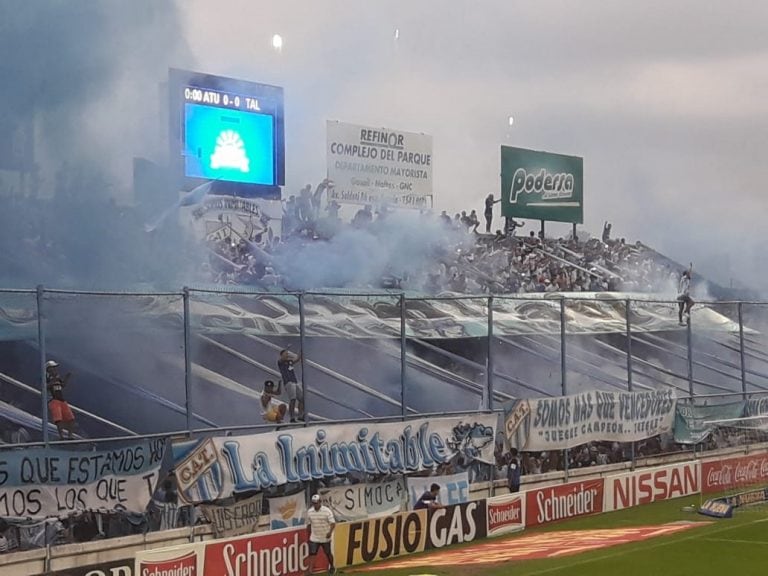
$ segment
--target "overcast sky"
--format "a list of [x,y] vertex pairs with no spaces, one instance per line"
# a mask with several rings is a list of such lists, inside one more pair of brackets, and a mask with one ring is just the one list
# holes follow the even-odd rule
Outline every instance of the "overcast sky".
[[[70,156],[108,169],[115,177],[114,189],[129,190],[133,155],[152,157],[164,151],[159,138],[166,124],[158,112],[166,100],[156,89],[172,66],[284,86],[286,99],[287,193],[325,177],[325,121],[329,119],[431,134],[434,142],[434,180],[437,210],[481,210],[484,196],[500,193],[499,146],[503,144],[583,156],[585,171],[585,227],[599,235],[604,219],[614,222],[614,235],[641,240],[684,263],[692,260],[700,272],[726,284],[733,278],[763,291],[768,284],[768,241],[763,238],[766,202],[768,121],[768,4],[765,0],[724,2],[624,0],[545,1],[541,0],[83,0],[0,0],[0,76],[8,81],[0,83],[0,114],[20,118],[32,111],[42,116],[36,161],[54,169]],[[281,53],[273,51],[270,40],[276,32],[285,39]]]
[[[727,282],[729,278],[766,279],[768,241],[762,239],[768,169],[765,158],[768,135],[768,2],[636,1],[517,1],[327,0],[317,1],[191,0],[180,4],[189,46],[200,70],[282,85],[286,96],[287,181],[291,189],[324,176],[326,118],[427,133],[434,135],[434,177],[437,209],[481,209],[485,194],[499,191],[499,144],[506,144],[584,156],[585,171],[585,226],[598,234],[605,218],[613,222],[615,235],[640,239]],[[280,55],[271,49],[271,36],[281,33],[285,44]]]

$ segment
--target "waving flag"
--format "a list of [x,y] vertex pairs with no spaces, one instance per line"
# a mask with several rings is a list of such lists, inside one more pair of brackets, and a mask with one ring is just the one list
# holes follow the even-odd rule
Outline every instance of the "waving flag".
[[178,211],[182,207],[192,206],[200,203],[211,191],[212,185],[216,180],[210,180],[201,185],[194,188],[180,198],[177,202],[161,213],[157,220],[151,224],[144,225],[146,232],[150,233],[158,229],[164,223],[167,218]]

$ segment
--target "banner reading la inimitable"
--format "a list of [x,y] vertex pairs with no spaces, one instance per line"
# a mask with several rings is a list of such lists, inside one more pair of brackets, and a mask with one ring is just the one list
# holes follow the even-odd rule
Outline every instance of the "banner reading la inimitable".
[[631,442],[648,438],[671,431],[674,422],[676,401],[674,389],[634,392],[591,391],[567,396],[521,400],[515,401],[505,412],[505,432],[511,446],[520,450],[533,451],[557,450],[574,447],[588,442],[599,441]]
[[243,436],[199,439],[173,443],[176,475],[181,495],[189,503],[210,501],[247,491],[257,491],[278,485],[347,475],[351,472],[377,475],[400,474],[428,470],[459,459],[470,461],[474,459],[492,463],[497,416],[493,414],[474,414],[466,416],[387,423],[364,423],[329,425]]
[[166,439],[154,439],[134,443],[111,450],[89,451],[37,448],[3,452],[0,456],[0,517],[23,517],[28,518],[63,517],[85,510],[118,510],[140,513],[144,511],[156,487],[166,447]]
[[327,121],[327,162],[328,178],[334,182],[334,187],[329,190],[327,199],[341,203],[378,205],[387,204],[403,208],[430,208],[432,195],[432,136],[384,128],[376,128],[333,121]]
[[583,223],[583,158],[505,146],[501,146],[501,186],[502,214],[507,217],[579,223]]

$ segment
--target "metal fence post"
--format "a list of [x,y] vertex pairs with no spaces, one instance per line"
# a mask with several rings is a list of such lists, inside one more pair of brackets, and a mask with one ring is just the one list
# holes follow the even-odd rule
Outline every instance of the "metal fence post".
[[43,305],[44,289],[42,285],[38,285],[36,291],[37,319],[38,336],[39,358],[39,370],[41,390],[41,410],[42,432],[43,441],[47,447],[49,440],[49,421],[47,405],[48,404],[46,374],[46,343],[43,310]]
[[488,297],[488,329],[487,352],[487,396],[485,404],[485,409],[489,410],[489,411],[493,409],[493,379],[494,369],[492,348],[493,350],[493,297],[492,295]]
[[686,332],[687,334],[687,358],[688,370],[689,392],[691,403],[693,403],[694,392],[693,371],[693,361],[692,338],[692,330],[691,319],[689,315],[688,319]]
[[304,304],[304,293],[298,295],[299,317],[299,332],[300,355],[301,377],[304,407],[304,415],[303,425],[305,428],[308,424],[309,417],[308,416],[309,412],[308,405],[308,389],[306,376],[305,353],[305,327]]
[[[566,349],[566,313],[565,298],[561,296],[560,303],[560,325],[561,347],[561,376],[562,396],[567,396],[567,384]],[[567,482],[569,475],[568,461],[569,457],[569,451],[567,448],[563,451],[564,457],[564,469],[565,479]]]
[[746,400],[747,396],[746,366],[745,365],[745,352],[744,339],[742,302],[738,302],[739,341],[740,370],[742,389],[742,395],[744,400]]
[[405,419],[407,412],[406,381],[407,359],[406,320],[406,303],[405,294],[401,294],[400,299],[400,335],[401,359],[400,372],[401,396],[400,400],[401,406],[401,416]]
[[184,349],[184,371],[185,393],[185,404],[187,433],[191,435],[193,427],[192,375],[191,364],[191,348],[190,343],[191,339],[190,318],[190,310],[189,289],[185,286],[182,291],[183,305],[183,327]]
[[[631,315],[631,300],[626,298],[625,305],[626,341],[627,367],[627,377],[628,391],[633,392],[633,374],[632,351]],[[635,443],[633,440],[630,444],[631,468],[633,471],[635,467]]]

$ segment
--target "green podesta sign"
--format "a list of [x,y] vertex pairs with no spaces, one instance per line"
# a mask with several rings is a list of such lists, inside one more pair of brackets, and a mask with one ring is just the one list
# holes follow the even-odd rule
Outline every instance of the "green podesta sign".
[[575,223],[583,223],[583,159],[579,157],[501,146],[501,185],[502,213],[505,217],[524,218]]

